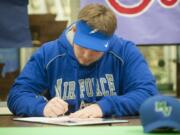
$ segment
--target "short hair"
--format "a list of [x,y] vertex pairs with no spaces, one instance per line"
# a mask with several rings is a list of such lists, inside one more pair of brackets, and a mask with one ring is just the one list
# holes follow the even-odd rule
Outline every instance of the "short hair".
[[113,11],[103,5],[99,4],[89,4],[80,10],[78,17],[79,20],[81,20],[85,21],[88,25],[94,29],[98,29],[99,31],[104,33],[108,35],[112,35],[114,33],[117,26],[117,20],[115,15]]

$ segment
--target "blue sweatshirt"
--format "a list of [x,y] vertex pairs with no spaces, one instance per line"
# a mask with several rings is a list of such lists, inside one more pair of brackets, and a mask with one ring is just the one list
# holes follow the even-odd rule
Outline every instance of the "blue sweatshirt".
[[13,85],[8,96],[8,107],[15,115],[26,116],[43,116],[43,110],[48,101],[42,94],[46,90],[48,90],[51,98],[58,97],[69,103],[69,113],[74,112],[85,105],[96,103],[102,108],[103,116],[111,116],[113,115],[118,116],[137,115],[141,104],[149,97],[155,95],[157,91],[154,78],[148,67],[147,63],[139,51],[133,43],[125,40],[114,35],[110,42],[110,50],[103,55],[102,58],[88,66],[84,66],[79,64],[74,54],[72,45],[68,42],[65,31],[58,39],[45,44],[34,53]]

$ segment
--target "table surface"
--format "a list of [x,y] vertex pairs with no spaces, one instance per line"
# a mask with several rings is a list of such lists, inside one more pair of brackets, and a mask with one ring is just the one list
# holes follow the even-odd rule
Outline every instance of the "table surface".
[[[0,116],[0,127],[42,127],[47,126],[51,127],[56,126],[60,126],[58,125],[54,125],[46,124],[36,123],[26,122],[18,121],[14,121],[13,118],[16,117],[11,115],[11,116],[6,115],[8,116]],[[138,117],[123,117],[120,119],[124,119],[128,120],[128,123],[117,123],[111,125],[114,125],[126,126],[129,125],[141,125],[140,121]],[[99,126],[101,126],[100,124]]]
[[[148,134],[143,132],[143,128],[141,125],[140,119],[137,117],[121,117],[121,119],[125,119],[128,120],[128,123],[119,123],[108,125],[110,124],[103,125],[75,126],[64,126],[56,125],[44,124],[27,122],[15,121],[12,119],[16,116],[0,116],[0,135],[47,135],[148,135]],[[180,135],[180,133],[163,133],[163,135]],[[151,133],[151,135],[159,135],[161,134],[155,133]]]

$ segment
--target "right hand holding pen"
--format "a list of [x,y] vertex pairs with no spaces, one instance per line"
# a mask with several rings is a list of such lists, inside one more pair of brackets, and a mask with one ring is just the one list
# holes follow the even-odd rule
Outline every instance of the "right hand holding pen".
[[68,103],[67,103],[63,100],[57,97],[55,97],[49,101],[46,105],[43,111],[44,116],[47,117],[59,117],[57,116],[62,115],[68,111]]

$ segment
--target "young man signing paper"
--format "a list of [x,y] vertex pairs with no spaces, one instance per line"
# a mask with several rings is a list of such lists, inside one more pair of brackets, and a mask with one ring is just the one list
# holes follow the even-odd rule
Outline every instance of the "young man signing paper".
[[[154,78],[148,67],[148,66],[140,52],[136,47],[134,43],[125,40],[114,34],[117,25],[117,21],[115,15],[111,10],[104,6],[99,4],[91,4],[84,7],[79,13],[78,20],[68,27],[58,39],[50,42],[46,43],[35,52],[27,63],[25,67],[13,85],[8,97],[8,104],[9,108],[15,115],[22,116],[35,116],[56,117],[65,114],[65,113],[74,118],[93,118],[109,116],[118,116],[137,115],[140,105],[148,98],[158,93],[157,92]],[[51,98],[49,101],[43,96],[40,94],[47,89]]]

